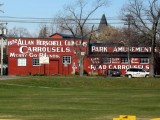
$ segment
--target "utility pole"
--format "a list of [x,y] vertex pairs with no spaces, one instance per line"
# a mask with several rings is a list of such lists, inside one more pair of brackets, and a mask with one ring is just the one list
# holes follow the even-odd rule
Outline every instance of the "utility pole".
[[3,76],[3,38],[1,36],[1,76]]
[[[3,49],[4,47],[3,40],[7,39],[6,38],[6,36],[5,36],[7,32],[6,27],[4,27],[4,24],[7,25],[7,23],[0,23],[0,32],[1,46],[1,76],[3,76]],[[0,12],[4,13],[4,11],[0,10]],[[0,3],[0,6],[4,5]]]
[[0,30],[1,44],[1,76],[3,76],[3,54],[4,42],[3,42],[6,38],[6,36],[5,36],[7,32],[6,27],[4,27],[4,24],[8,24],[6,23],[1,23],[0,26]]
[[133,24],[133,16],[129,14],[127,14],[125,19],[124,20],[126,21],[125,25],[128,25],[128,43],[127,41],[128,52],[127,56],[128,60],[128,65],[130,69],[131,62],[130,57],[130,47],[132,46],[130,46],[131,32],[131,24]]

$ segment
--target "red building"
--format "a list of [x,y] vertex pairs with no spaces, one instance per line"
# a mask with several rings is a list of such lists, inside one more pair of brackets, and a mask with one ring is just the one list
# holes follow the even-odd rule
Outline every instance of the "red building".
[[128,47],[116,45],[112,45],[97,43],[92,43],[90,49],[90,53],[91,63],[92,61],[91,69],[96,69],[96,65],[101,74],[103,74],[109,70],[112,69],[117,69],[121,70],[122,74],[125,74],[126,69],[133,67],[137,68],[142,68],[149,69],[150,67],[149,63],[150,59],[149,60],[151,49],[150,47]]
[[[79,38],[73,39],[72,36],[68,35],[58,34],[54,34],[49,38],[42,39],[38,38],[8,38],[8,46],[7,50],[8,54],[8,75],[20,75],[41,74],[46,74],[50,75],[63,74],[71,74],[76,72],[74,71],[79,71],[78,68],[78,58],[76,54],[77,51],[81,42]],[[84,52],[88,51],[87,48],[87,44],[88,44],[87,40],[84,40],[83,45],[83,47],[81,51]]]
[[[84,40],[82,49],[80,47],[81,43],[81,39],[77,35],[76,39],[69,35],[60,34],[56,33],[49,37],[44,39],[38,38],[8,38],[8,51],[7,49],[8,57],[8,75],[30,75],[36,74],[59,75],[71,75],[76,73],[74,72],[79,72],[79,65],[78,54],[84,55],[84,70],[89,74],[97,74],[101,75],[108,74],[108,69],[120,69],[123,75],[128,67],[140,67],[144,68],[149,69],[149,60],[151,49],[150,47],[130,47],[130,48],[122,46],[116,46],[105,44],[91,43],[93,44],[88,45],[88,40],[86,39]],[[155,71],[159,72],[159,68]],[[127,61],[130,60],[130,62]],[[159,63],[156,64],[159,65]]]

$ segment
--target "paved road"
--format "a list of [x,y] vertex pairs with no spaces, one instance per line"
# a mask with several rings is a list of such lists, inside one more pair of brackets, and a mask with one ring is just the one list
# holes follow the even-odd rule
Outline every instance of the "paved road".
[[0,80],[5,80],[14,79],[21,78],[23,77],[17,76],[0,76]]

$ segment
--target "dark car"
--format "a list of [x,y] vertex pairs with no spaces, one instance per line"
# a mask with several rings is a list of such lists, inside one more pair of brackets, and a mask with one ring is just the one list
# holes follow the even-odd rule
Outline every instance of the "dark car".
[[113,76],[121,76],[121,71],[118,69],[109,69],[108,74],[108,75]]

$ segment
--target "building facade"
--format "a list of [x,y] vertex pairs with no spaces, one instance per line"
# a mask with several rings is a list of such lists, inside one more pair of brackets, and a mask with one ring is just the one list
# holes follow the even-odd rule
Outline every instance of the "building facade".
[[120,45],[115,46],[106,44],[94,43],[92,45],[91,43],[90,50],[91,65],[91,69],[95,69],[97,68],[100,72],[102,74],[109,74],[109,70],[112,69],[119,69],[122,73],[124,75],[127,69],[132,67],[137,68],[137,67],[139,68],[150,69],[150,59],[151,47],[134,47],[118,46]]
[[[51,38],[42,39],[38,38],[8,38],[7,54],[8,56],[8,75],[27,75],[40,74],[55,75],[64,74],[68,75],[73,74],[76,72],[74,71],[79,71],[78,68],[78,61],[77,52],[81,43],[80,39],[78,37],[74,39],[70,37],[72,36],[59,34],[55,34],[51,36]],[[87,48],[87,40],[84,40],[83,45],[81,52],[85,52],[88,51]]]
[[[148,69],[150,68],[149,63],[151,48],[149,47],[130,47],[130,48],[123,46],[116,46],[105,44],[95,43],[89,44],[87,39],[85,39],[81,47],[81,38],[79,37],[73,38],[72,36],[61,34],[56,33],[49,37],[44,39],[38,38],[8,38],[7,54],[8,56],[8,75],[32,75],[36,74],[57,75],[70,75],[74,74],[79,73],[79,69],[80,63],[78,55],[82,55],[84,63],[84,69],[88,74],[93,75],[108,75],[110,69],[120,69],[123,75],[125,73],[126,69],[130,67],[139,67],[143,68]],[[159,68],[158,66],[156,72],[159,73]],[[159,64],[157,61],[157,67]]]

